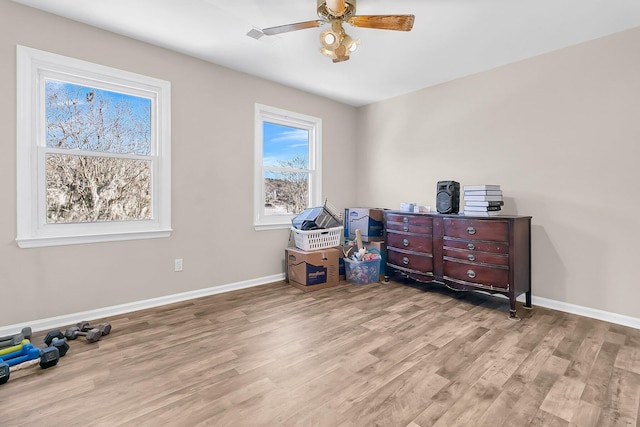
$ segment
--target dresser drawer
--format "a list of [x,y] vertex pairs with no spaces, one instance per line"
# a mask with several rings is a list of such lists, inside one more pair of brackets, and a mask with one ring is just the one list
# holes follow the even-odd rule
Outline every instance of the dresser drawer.
[[418,225],[403,223],[387,223],[387,230],[390,230],[402,232],[408,232],[417,234],[430,235],[432,234],[432,226],[424,225]]
[[414,235],[399,233],[388,231],[387,236],[387,246],[413,251],[431,253],[432,251],[432,237],[429,235]]
[[432,235],[433,221],[431,217],[422,215],[415,215],[387,214],[386,217],[387,222],[386,226],[387,230],[392,230],[397,231]]
[[397,214],[393,214],[389,213],[391,214],[387,214],[387,222],[394,222],[405,223],[413,225],[432,226],[433,221],[431,217],[424,215],[406,214],[408,215]]
[[403,269],[425,273],[427,272],[431,272],[433,268],[433,258],[429,255],[400,251],[393,248],[388,248],[387,255],[387,262]]
[[509,271],[507,267],[493,267],[461,262],[455,259],[444,257],[444,279],[449,279],[454,281],[477,285],[482,288],[500,288],[507,289],[509,282]]
[[489,264],[503,266],[509,266],[509,259],[508,254],[496,254],[485,252],[480,252],[454,249],[445,247],[443,249],[443,256],[481,264]]
[[509,247],[507,243],[499,242],[491,242],[471,241],[467,239],[454,239],[445,237],[443,241],[444,248],[452,248],[480,252],[486,252],[500,254],[509,254]]
[[446,218],[444,221],[444,237],[450,237],[463,238],[477,240],[505,242],[509,242],[509,225],[507,221],[470,219]]

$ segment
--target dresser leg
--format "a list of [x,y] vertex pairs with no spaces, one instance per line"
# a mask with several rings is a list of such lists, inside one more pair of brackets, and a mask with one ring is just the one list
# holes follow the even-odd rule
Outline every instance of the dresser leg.
[[521,319],[517,316],[516,309],[516,299],[515,294],[510,294],[509,297],[510,306],[509,315],[509,319],[512,320],[519,320]]
[[524,308],[529,309],[533,308],[532,307],[531,302],[531,291],[527,291],[525,294],[525,303]]

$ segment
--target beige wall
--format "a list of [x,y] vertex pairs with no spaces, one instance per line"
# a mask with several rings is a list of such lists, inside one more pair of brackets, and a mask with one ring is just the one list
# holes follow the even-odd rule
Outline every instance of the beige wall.
[[[253,179],[253,123],[255,102],[323,118],[324,196],[341,209],[355,200],[355,190],[345,185],[342,174],[355,160],[356,110],[351,107],[67,20],[6,1],[0,1],[0,128],[2,132],[0,164],[0,200],[4,200],[0,215],[0,273],[1,291],[0,326],[41,319],[281,274],[283,270],[283,254],[289,238],[289,230],[255,232],[252,225]],[[172,103],[173,233],[171,238],[35,249],[19,249],[16,244],[16,44],[23,45],[167,80],[172,83]],[[174,258],[184,258],[184,272],[173,273]]]
[[534,302],[537,297],[640,318],[640,283],[637,272],[640,236],[638,187],[640,176],[640,28],[631,30],[423,90],[360,109],[358,153],[364,185],[357,190],[357,203],[396,208],[400,202],[420,202],[435,208],[435,188],[438,180],[453,179],[463,184],[502,184],[508,214],[532,215],[532,272]]

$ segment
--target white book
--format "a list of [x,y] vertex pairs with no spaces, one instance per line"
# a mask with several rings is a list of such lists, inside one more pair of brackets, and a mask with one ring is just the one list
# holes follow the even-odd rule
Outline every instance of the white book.
[[465,200],[465,206],[488,207],[486,206],[502,206],[504,205],[504,201],[475,201]]
[[465,202],[470,201],[502,201],[502,196],[500,195],[467,195],[465,194],[464,198]]
[[484,211],[486,212],[478,211],[472,211],[464,210],[464,215],[467,216],[496,216],[501,214],[501,211]]
[[502,191],[500,190],[465,190],[464,193],[465,196],[470,195],[470,196],[479,195],[502,195]]
[[462,187],[464,191],[485,190],[501,190],[500,185],[466,185]]
[[466,204],[465,203],[464,210],[465,211],[485,211],[483,212],[492,211],[497,211],[501,210],[501,206],[473,206]]

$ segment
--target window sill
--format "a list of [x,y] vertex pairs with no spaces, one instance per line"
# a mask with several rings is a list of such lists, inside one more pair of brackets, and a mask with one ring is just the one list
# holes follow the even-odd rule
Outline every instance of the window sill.
[[268,230],[285,229],[290,229],[292,224],[288,223],[286,224],[254,224],[254,227],[255,231],[264,231]]
[[172,229],[167,230],[133,232],[113,233],[107,234],[47,237],[35,237],[17,238],[16,241],[20,248],[32,248],[69,245],[119,241],[156,238],[161,238],[170,237]]

